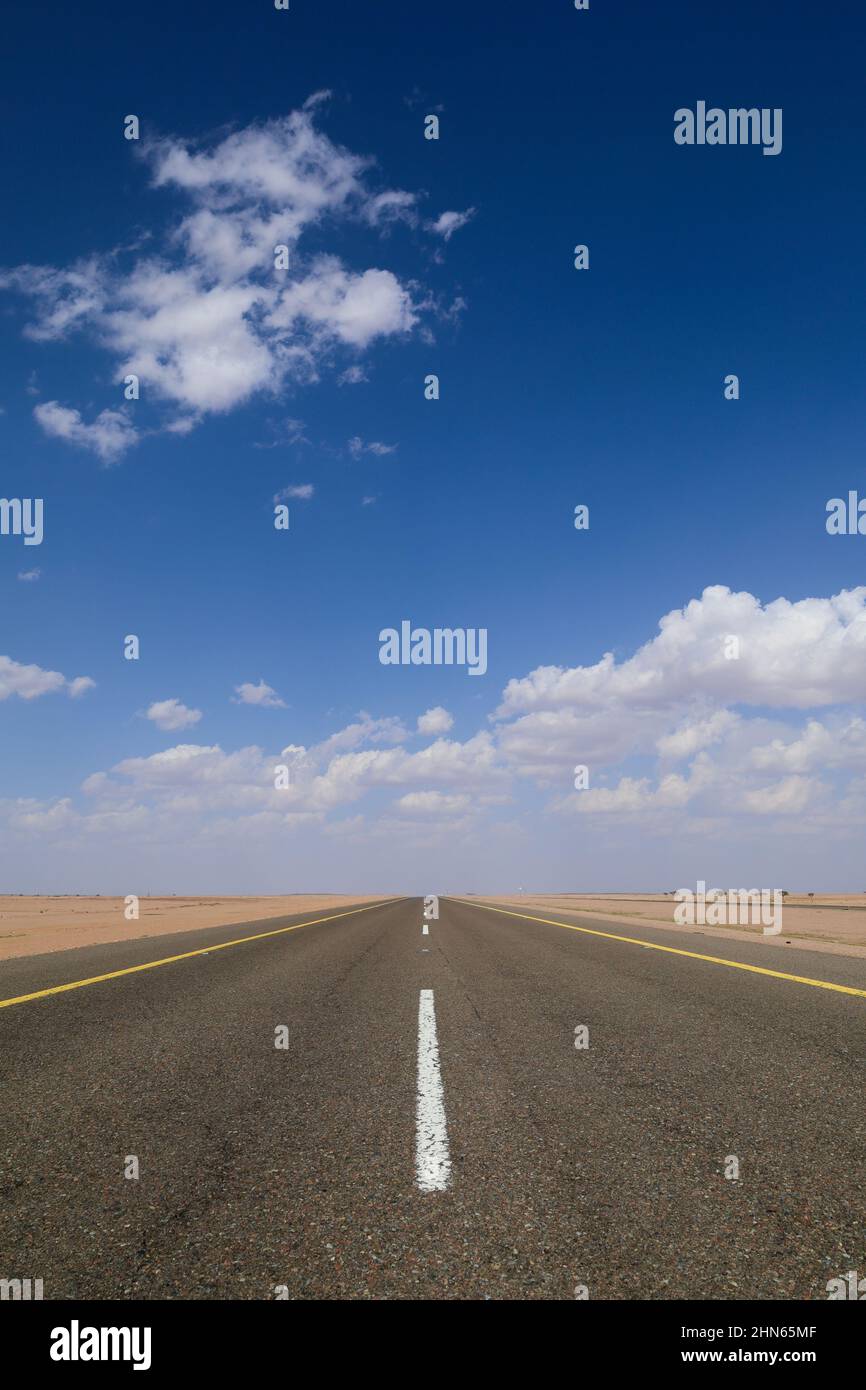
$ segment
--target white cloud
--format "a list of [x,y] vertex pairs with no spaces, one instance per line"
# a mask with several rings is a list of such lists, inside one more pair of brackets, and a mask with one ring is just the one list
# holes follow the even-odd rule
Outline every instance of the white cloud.
[[368,380],[367,372],[359,365],[355,364],[347,368],[338,378],[338,384],[342,385],[349,384],[359,384]]
[[453,717],[444,707],[438,706],[429,709],[417,718],[417,729],[420,734],[427,735],[436,735],[446,733],[452,728],[454,722]]
[[249,682],[243,683],[235,687],[237,699],[233,698],[233,702],[258,706],[268,708],[286,708],[285,703],[270,686],[261,679],[257,685]]
[[68,683],[67,689],[69,695],[73,698],[78,698],[89,690],[95,688],[96,682],[92,679],[88,677],[76,677]]
[[661,808],[679,808],[686,804],[691,794],[688,782],[678,774],[671,774],[662,779],[658,787],[653,789],[648,779],[623,778],[615,788],[589,788],[573,795],[557,804],[559,809],[568,809],[584,814],[634,813]]
[[475,213],[474,207],[463,211],[445,211],[435,220],[427,224],[428,229],[448,241],[455,232],[463,227],[471,220]]
[[417,200],[415,195],[400,191],[388,191],[368,200],[364,212],[366,218],[372,225],[380,225],[392,222],[404,221],[414,226],[417,222],[415,207]]
[[468,795],[460,793],[443,793],[436,791],[420,791],[405,794],[395,802],[395,807],[408,815],[415,816],[448,817],[465,814],[471,807],[472,803]]
[[[36,312],[24,331],[39,341],[58,341],[84,330],[113,357],[115,381],[135,373],[149,399],[163,401],[175,411],[162,427],[174,433],[187,432],[207,414],[229,411],[261,392],[279,393],[287,381],[314,381],[336,346],[362,351],[379,338],[403,336],[414,330],[426,305],[416,305],[411,287],[385,267],[349,268],[336,255],[303,253],[304,233],[323,233],[337,221],[388,226],[398,219],[413,219],[414,194],[371,187],[373,162],[346,151],[317,129],[318,97],[288,116],[244,128],[207,145],[172,139],[144,142],[137,152],[150,166],[155,188],[171,188],[186,206],[160,243],[148,239],[147,254],[127,250],[82,259],[67,268],[24,265],[0,273],[0,287],[29,296]],[[92,424],[83,423],[79,412],[52,402],[37,408],[39,424],[54,436],[93,450],[106,462],[113,462],[140,437],[126,414],[104,409]],[[275,269],[276,246],[288,247],[288,270]],[[363,380],[363,367],[354,363],[340,378],[347,382]]]
[[805,777],[791,776],[773,785],[744,792],[743,803],[746,810],[759,814],[777,814],[790,815],[803,812],[815,794],[816,788],[814,781]]
[[300,485],[290,485],[284,488],[275,494],[273,500],[275,504],[285,500],[292,499],[308,500],[312,498],[315,490],[313,484],[308,483]]
[[195,151],[174,138],[158,142],[145,152],[153,168],[155,186],[172,184],[192,194],[202,205],[241,209],[265,208],[279,210],[286,236],[295,241],[305,227],[318,221],[324,212],[337,210],[351,202],[363,202],[366,195],[361,179],[367,161],[342,149],[315,129],[312,116],[315,100],[302,111],[233,132],[211,149]]
[[[105,299],[104,283],[105,265],[97,256],[76,262],[69,270],[25,264],[8,271],[0,271],[0,289],[10,289],[34,298],[37,310],[36,319],[25,328],[26,336],[36,341],[53,341],[63,339],[74,329],[91,320],[103,310]],[[27,390],[29,394],[38,394],[36,370],[29,374]]]
[[37,422],[46,434],[93,452],[106,464],[115,463],[129,447],[137,442],[140,436],[128,416],[122,410],[104,409],[91,424],[86,424],[77,410],[62,406],[56,400],[38,404],[33,412]]
[[315,755],[318,761],[322,763],[326,762],[337,753],[367,744],[380,745],[400,744],[408,737],[407,732],[401,721],[396,716],[376,719],[363,711],[357,716],[357,721],[345,727],[316,746]]
[[[784,708],[804,708],[866,698],[866,587],[842,592],[828,599],[808,598],[793,603],[782,597],[765,606],[748,592],[735,593],[723,586],[712,586],[681,610],[674,610],[660,620],[660,633],[633,656],[619,665],[609,652],[593,667],[539,667],[526,678],[509,682],[497,715],[503,718],[534,710],[589,709],[616,704],[625,709],[654,709],[704,696],[720,702]],[[740,659],[725,658],[727,637],[739,638]]]
[[600,701],[597,709],[579,709],[563,708],[538,711],[499,725],[498,744],[504,758],[522,775],[543,782],[560,782],[571,763],[590,763],[594,766],[613,766],[634,752],[650,752],[658,739],[680,714],[664,709],[626,709],[614,702]]
[[762,772],[806,774],[831,768],[845,768],[853,770],[866,770],[866,722],[859,716],[827,724],[811,718],[804,729],[791,735],[773,738],[769,743],[759,744],[752,749],[749,758],[750,766]]
[[[829,844],[856,840],[866,822],[866,718],[851,708],[863,678],[859,657],[865,590],[818,599],[762,605],[753,597],[715,588],[660,623],[660,634],[620,662],[609,656],[590,667],[542,668],[507,686],[494,726],[462,742],[449,737],[452,715],[440,705],[424,711],[409,728],[398,717],[361,714],[311,747],[290,743],[278,750],[182,744],[147,758],[129,758],[85,781],[86,813],[56,810],[57,833],[69,834],[73,824],[99,834],[140,834],[144,825],[226,846],[234,828],[248,846],[320,826],[358,844],[435,845],[484,856],[500,832],[509,846],[518,831],[562,861],[579,816],[584,868],[621,852],[645,868],[650,859],[639,859],[644,836],[652,836],[661,856],[702,854],[763,853],[774,837],[788,855],[793,836]],[[38,668],[16,668],[19,693],[74,687],[77,683]],[[48,834],[57,802],[2,810],[26,818],[34,836],[44,816]],[[262,680],[235,687],[239,702],[269,706],[277,694]],[[732,676],[715,661],[716,650],[731,633],[741,637],[741,657]],[[151,707],[179,720],[202,717],[173,700]],[[487,814],[520,794],[523,804],[510,823]],[[589,766],[590,788],[575,793],[572,768],[580,762]],[[275,788],[275,767],[290,765],[290,787]],[[545,809],[527,779],[554,789]],[[821,716],[800,714],[809,698],[824,707]]]
[[325,809],[354,800],[373,787],[440,785],[456,785],[463,790],[494,787],[507,780],[507,774],[500,764],[492,738],[487,732],[481,732],[463,744],[441,738],[413,755],[401,748],[373,749],[349,753],[333,758],[324,772],[313,779],[310,794],[316,806]]
[[370,269],[360,273],[347,271],[334,256],[321,256],[312,262],[308,273],[287,286],[276,298],[264,320],[265,325],[279,340],[305,329],[312,334],[311,346],[321,351],[331,343],[339,343],[362,350],[379,337],[408,334],[418,322],[418,314],[410,293],[390,270]]
[[727,710],[719,710],[705,718],[686,722],[672,733],[659,738],[656,746],[661,757],[678,760],[691,756],[697,752],[720,741],[733,727],[737,721],[737,715]]
[[[237,815],[266,811],[281,815],[303,813],[319,815],[354,802],[369,791],[380,788],[451,789],[449,794],[461,797],[497,790],[505,776],[497,761],[490,734],[482,733],[463,745],[440,739],[415,754],[396,746],[408,735],[398,719],[364,716],[311,749],[292,744],[273,754],[253,745],[229,754],[217,746],[182,744],[147,757],[128,758],[115,765],[109,774],[96,772],[84,781],[83,792],[101,806],[146,802],[164,814],[205,817],[216,811],[229,811]],[[291,773],[289,788],[275,789],[275,767],[287,763]]]
[[[838,804],[850,805],[844,779],[866,768],[866,724],[858,717],[831,714],[828,721],[810,720],[804,729],[771,723],[763,710],[796,711],[821,706],[840,706],[864,699],[866,688],[866,588],[792,602],[782,598],[763,606],[756,597],[717,586],[660,621],[660,634],[618,663],[610,652],[593,666],[538,668],[523,679],[509,681],[495,716],[500,754],[516,773],[553,787],[571,783],[571,768],[582,763],[590,768],[591,788],[555,801],[552,808],[585,815],[669,818],[676,810],[734,821],[745,816],[787,816],[800,810],[832,816],[833,788],[818,781],[815,774],[833,770]],[[613,786],[598,785],[606,772],[634,757],[648,758],[657,757],[656,776],[635,775],[626,768]],[[685,776],[666,773],[664,763],[691,760]],[[726,657],[732,636],[739,638],[739,660]]]
[[165,731],[179,730],[196,724],[202,717],[202,711],[185,706],[179,699],[173,697],[162,701],[152,703],[146,713],[146,718],[153,722],[161,729]]
[[35,699],[44,694],[64,690],[74,698],[96,685],[90,677],[77,677],[70,681],[59,672],[45,670],[34,664],[25,665],[17,662],[7,656],[0,656],[0,702],[14,695],[25,700]]
[[17,575],[18,580],[24,582],[37,582],[41,576],[41,569],[35,568],[27,571],[19,571]]
[[10,824],[13,829],[49,834],[64,830],[77,821],[76,813],[70,798],[62,798],[52,803],[41,803],[33,799],[21,799],[17,801],[10,817]]
[[366,442],[358,436],[355,436],[348,441],[348,448],[353,457],[357,458],[366,453],[381,457],[395,452],[398,445],[387,445],[378,441]]

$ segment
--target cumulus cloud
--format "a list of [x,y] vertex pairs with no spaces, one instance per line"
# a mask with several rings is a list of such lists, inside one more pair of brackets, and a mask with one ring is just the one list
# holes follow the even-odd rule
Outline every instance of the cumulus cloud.
[[179,699],[173,697],[162,701],[153,702],[149,707],[146,713],[146,718],[154,723],[161,729],[165,731],[172,731],[189,727],[199,722],[202,717],[202,711],[185,706]]
[[407,738],[407,732],[401,720],[396,717],[375,718],[365,711],[360,711],[356,721],[346,726],[316,746],[316,757],[319,762],[325,762],[335,754],[367,744],[374,745],[386,745],[399,744]]
[[285,288],[274,300],[264,319],[265,329],[280,339],[286,339],[303,329],[310,334],[308,350],[325,348],[332,341],[355,348],[365,348],[379,337],[408,334],[416,325],[419,317],[410,293],[391,271],[371,268],[361,273],[347,271],[334,256],[320,256],[313,261],[306,275]]
[[[320,818],[378,789],[423,790],[423,797],[400,806],[401,811],[419,815],[454,814],[471,794],[492,795],[507,777],[497,763],[492,738],[486,731],[463,745],[440,739],[414,754],[398,746],[408,734],[395,718],[375,719],[366,714],[311,748],[291,744],[272,754],[255,745],[229,752],[216,745],[181,744],[146,757],[125,758],[106,772],[94,773],[84,781],[82,791],[97,808],[90,816],[121,807],[144,806],[163,817],[201,818],[203,822],[215,814],[242,817],[257,815],[273,818],[275,824],[293,826],[300,816]],[[275,769],[283,764],[290,769],[289,786],[275,787]]]
[[758,814],[777,814],[792,815],[803,811],[815,794],[815,785],[810,779],[792,775],[772,785],[752,790],[746,790],[743,795],[743,802],[745,809]]
[[826,724],[816,719],[810,719],[803,730],[772,738],[753,747],[749,756],[750,767],[763,772],[807,774],[830,768],[848,768],[854,770],[866,770],[866,722],[859,716],[835,720]]
[[431,708],[417,718],[417,731],[423,735],[436,735],[448,732],[452,727],[454,722],[453,717],[444,707],[439,706]]
[[349,753],[333,758],[326,770],[314,778],[310,788],[310,794],[318,808],[325,809],[354,800],[372,788],[432,784],[477,788],[498,786],[507,780],[507,774],[500,764],[492,737],[485,731],[464,743],[439,738],[426,748],[410,754],[404,748],[372,749]]
[[65,690],[71,697],[76,698],[95,686],[95,681],[88,677],[79,677],[69,680],[59,672],[44,669],[34,664],[21,664],[6,656],[0,656],[0,702],[14,695],[25,700],[31,700],[44,694]]
[[[527,676],[509,682],[494,717],[500,753],[515,773],[549,786],[561,786],[577,763],[590,767],[591,787],[555,800],[551,808],[587,816],[666,817],[679,809],[709,816],[786,816],[821,805],[826,815],[833,797],[817,774],[834,769],[844,797],[844,778],[866,767],[866,727],[859,718],[837,714],[832,708],[863,700],[866,689],[866,588],[792,602],[783,598],[764,604],[751,595],[716,586],[660,620],[659,633],[622,662],[607,653],[593,666],[539,667]],[[628,759],[658,760],[654,777],[628,771]],[[798,711],[829,707],[828,718],[789,725]],[[624,768],[613,785],[597,785],[606,770]],[[788,726],[768,718],[767,710],[788,715]],[[671,763],[689,763],[684,775],[665,770]]]
[[[35,311],[24,332],[37,341],[57,342],[84,331],[112,356],[116,382],[134,373],[150,399],[163,401],[172,412],[162,428],[183,434],[208,414],[228,412],[261,392],[278,393],[287,382],[313,381],[339,348],[362,352],[379,339],[408,335],[418,326],[424,307],[395,272],[382,266],[350,267],[334,254],[304,252],[304,233],[324,234],[336,221],[384,226],[413,217],[414,194],[373,187],[373,161],[351,153],[328,138],[315,124],[322,101],[317,99],[289,115],[243,128],[215,141],[196,143],[175,138],[143,142],[137,152],[150,168],[154,188],[174,191],[180,209],[160,240],[148,239],[144,249],[83,258],[68,267],[23,265],[0,272],[0,287],[27,296]],[[50,435],[94,451],[104,462],[114,462],[141,437],[125,413],[105,409],[88,425],[78,411],[53,401],[37,407],[36,419]],[[344,382],[363,380],[363,368],[356,362],[342,373]],[[284,247],[287,266],[278,265],[277,248]],[[437,234],[450,235],[448,224],[439,219]]]
[[[609,843],[614,822],[677,842],[684,831],[699,829],[717,843],[725,825],[742,838],[752,823],[785,839],[813,828],[850,836],[866,819],[866,719],[852,705],[862,698],[864,675],[860,657],[866,589],[822,599],[760,601],[716,587],[661,621],[658,634],[620,662],[609,655],[590,666],[540,668],[508,683],[491,726],[462,742],[449,737],[453,716],[439,705],[422,712],[412,728],[396,717],[365,712],[310,747],[293,742],[275,750],[182,744],[151,756],[126,759],[86,780],[87,813],[61,807],[55,821],[67,831],[71,815],[95,831],[137,828],[152,815],[162,828],[176,824],[228,841],[234,824],[242,834],[290,833],[340,817],[334,833],[385,841],[413,826],[420,837],[470,833],[490,809],[523,794],[534,804],[527,780],[552,790],[544,811],[568,825],[578,816],[588,843]],[[77,686],[56,673],[16,666],[17,694],[31,695]],[[185,728],[201,714],[170,699],[147,711],[163,727]],[[239,703],[282,707],[276,692],[261,679],[234,688]],[[54,824],[50,803],[18,808],[31,830]],[[740,659],[716,658],[732,634],[740,637]],[[573,791],[574,765],[589,767],[589,787]],[[290,770],[288,787],[275,786],[275,768],[285,764]],[[10,694],[8,669],[0,666],[0,693]],[[390,793],[397,796],[383,816],[375,812]],[[511,833],[506,822],[490,821],[486,829]]]
[[233,702],[269,708],[286,708],[285,703],[270,686],[261,679],[258,684],[246,682],[235,687],[236,697],[233,697]]
[[[594,666],[536,668],[527,678],[509,681],[497,715],[504,717],[541,709],[590,709],[611,702],[633,709],[653,709],[704,696],[724,703],[801,709],[864,698],[866,691],[866,586],[843,592],[827,599],[809,598],[793,603],[783,597],[765,605],[748,592],[735,593],[724,586],[711,586],[681,610],[674,610],[661,618],[659,635],[641,647],[634,656],[619,664],[609,652]],[[739,658],[728,657],[730,636],[738,639]]]
[[627,813],[642,812],[652,808],[676,808],[684,806],[690,798],[691,793],[688,781],[676,774],[670,774],[662,779],[657,787],[653,788],[649,779],[622,778],[615,788],[590,788],[559,803],[560,808],[572,810],[582,814],[605,813]]
[[720,741],[736,724],[738,716],[729,710],[719,710],[706,717],[685,722],[673,732],[659,738],[656,746],[661,757],[678,760],[692,756],[703,749]]

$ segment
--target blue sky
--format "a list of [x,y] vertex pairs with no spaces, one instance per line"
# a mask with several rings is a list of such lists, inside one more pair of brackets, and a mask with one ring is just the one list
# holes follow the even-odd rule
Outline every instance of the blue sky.
[[[864,538],[827,535],[826,500],[866,486],[863,464],[863,19],[793,4],[756,18],[744,4],[701,18],[690,5],[507,5],[413,7],[294,1],[286,14],[263,3],[115,6],[15,8],[8,16],[2,159],[7,210],[0,235],[2,495],[45,499],[43,545],[1,535],[0,718],[5,725],[0,866],[7,891],[392,891],[672,887],[702,879],[807,889],[858,888],[866,802]],[[784,109],[784,149],[677,147],[672,113],[697,102]],[[381,666],[378,633],[407,617],[417,626],[486,627],[489,669]],[[285,488],[313,486],[312,496],[290,500],[291,530],[273,530],[273,499]],[[276,292],[269,248],[288,237],[292,265]],[[271,772],[289,746],[294,787],[281,803]],[[742,657],[719,665],[719,643],[732,632],[742,638]],[[236,690],[263,680],[274,704],[246,703]],[[124,404],[123,374],[138,369],[142,399]],[[125,634],[141,637],[141,660],[123,660]],[[574,271],[574,244],[590,246],[590,271]],[[574,764],[589,766],[590,790],[573,792]],[[441,400],[424,400],[424,376],[440,375]],[[575,504],[590,505],[590,530],[573,529]],[[141,140],[122,138],[127,113],[140,116]],[[422,138],[426,114],[440,115],[440,140]],[[740,400],[722,398],[729,372],[740,376]],[[656,641],[663,616],[685,611],[664,640]],[[191,712],[166,726],[166,700]]]

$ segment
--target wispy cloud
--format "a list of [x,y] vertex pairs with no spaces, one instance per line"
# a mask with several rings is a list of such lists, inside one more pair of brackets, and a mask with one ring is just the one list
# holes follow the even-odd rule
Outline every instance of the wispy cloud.
[[271,449],[301,444],[310,444],[305,432],[306,427],[303,421],[288,417],[278,422],[269,422],[268,429],[271,437],[267,441],[254,443],[254,447],[258,449]]
[[291,499],[308,500],[313,497],[315,490],[313,483],[307,483],[287,486],[275,494],[273,500],[275,504],[285,500]]
[[438,218],[427,223],[428,230],[440,236],[448,242],[454,233],[469,223],[475,214],[475,208],[470,208],[463,211],[445,211]]
[[359,384],[368,380],[367,374],[361,366],[356,364],[349,367],[338,377],[338,384],[342,385],[349,384]]
[[366,442],[357,435],[348,441],[349,452],[355,459],[365,454],[369,454],[380,457],[395,453],[398,445],[388,445],[378,441]]

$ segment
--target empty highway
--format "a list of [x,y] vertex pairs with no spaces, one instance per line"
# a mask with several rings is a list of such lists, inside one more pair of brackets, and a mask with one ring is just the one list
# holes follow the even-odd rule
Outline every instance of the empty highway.
[[639,928],[442,897],[437,920],[424,921],[422,899],[395,898],[344,912],[274,920],[17,959],[0,965],[0,1277],[42,1278],[45,1299],[97,1299],[825,1299],[828,1280],[866,1266],[866,973],[863,960],[677,931]]

